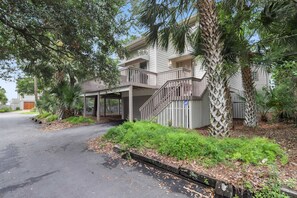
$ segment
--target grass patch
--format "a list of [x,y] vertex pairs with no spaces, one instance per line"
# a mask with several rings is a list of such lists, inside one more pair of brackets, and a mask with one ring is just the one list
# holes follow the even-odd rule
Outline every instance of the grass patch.
[[274,164],[279,159],[284,164],[288,162],[288,157],[279,145],[268,139],[259,137],[250,139],[246,138],[225,138],[221,139],[203,136],[193,131],[163,126],[150,122],[140,121],[135,123],[127,122],[121,125],[110,129],[107,134],[104,135],[104,139],[120,144],[126,148],[141,148],[156,149],[161,154],[177,158],[179,160],[186,160],[186,159],[199,161],[206,165],[215,165],[222,162],[228,162],[241,161],[248,164],[260,165],[261,164]]
[[65,120],[65,121],[70,122],[72,124],[77,124],[86,123],[91,124],[96,122],[93,120],[94,119],[83,117],[84,116],[80,116],[76,117],[78,116],[72,116],[74,117],[70,117],[66,119]]

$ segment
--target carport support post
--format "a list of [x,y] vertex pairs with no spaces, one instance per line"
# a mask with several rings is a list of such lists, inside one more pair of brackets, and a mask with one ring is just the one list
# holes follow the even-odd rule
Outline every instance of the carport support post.
[[130,86],[129,89],[129,121],[133,121],[133,86]]
[[120,111],[121,105],[121,99],[118,99],[118,114],[121,115],[121,109]]
[[97,95],[97,110],[96,114],[97,118],[97,122],[101,121],[100,120],[100,92],[98,92]]
[[125,118],[124,113],[124,101],[122,97],[121,102],[121,118],[124,119]]
[[86,117],[86,94],[84,94],[84,103],[83,116]]
[[106,95],[104,98],[104,115],[106,118]]

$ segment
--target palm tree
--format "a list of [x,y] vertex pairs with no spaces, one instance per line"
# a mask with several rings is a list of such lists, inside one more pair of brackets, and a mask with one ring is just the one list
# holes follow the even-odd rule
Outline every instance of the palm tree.
[[252,48],[253,46],[250,41],[257,33],[257,28],[255,24],[257,20],[255,20],[257,16],[255,11],[260,5],[252,1],[247,1],[227,0],[229,1],[224,1],[220,4],[220,8],[223,10],[224,16],[222,16],[221,23],[225,45],[223,52],[225,60],[231,64],[240,65],[237,68],[241,73],[244,92],[245,104],[245,119],[244,124],[249,127],[257,127],[257,112],[255,98],[256,100],[256,92],[254,84],[254,80],[252,74],[253,61],[253,57],[255,53]]
[[261,28],[259,32],[261,39],[259,43],[265,53],[265,62],[272,63],[282,63],[282,61],[297,61],[297,11],[296,13],[297,5],[297,0],[284,0],[282,1],[272,0],[264,4],[259,20],[261,24]]
[[199,16],[199,20],[203,45],[204,55],[206,64],[208,81],[208,88],[210,92],[209,96],[210,102],[210,119],[211,125],[209,130],[212,135],[217,136],[226,136],[230,129],[230,115],[228,107],[229,100],[228,93],[228,87],[226,86],[227,78],[226,73],[223,66],[223,43],[221,40],[221,33],[219,29],[219,24],[218,17],[216,12],[216,8],[215,1],[203,0],[198,3]]
[[73,86],[69,83],[65,81],[63,81],[59,83],[51,90],[51,92],[55,97],[56,101],[55,102],[57,106],[58,113],[59,119],[63,119],[67,118],[71,116],[74,116],[76,107],[80,102],[81,98],[80,99],[81,90],[80,86],[77,84],[73,85]]
[[[154,0],[142,1],[140,5],[141,9],[137,9],[140,14],[139,22],[148,29],[146,35],[149,43],[156,44],[166,49],[168,49],[170,42],[178,53],[183,53],[187,42],[192,42],[195,35],[193,35],[193,23],[200,21],[199,22],[199,27],[197,32],[201,33],[203,39],[199,42],[195,43],[194,45],[203,47],[205,67],[207,68],[207,74],[210,105],[210,126],[209,131],[212,136],[227,136],[231,126],[230,115],[230,108],[228,108],[228,100],[227,77],[223,65],[223,55],[222,57],[223,44],[221,41],[221,35],[218,24],[218,19],[216,9],[216,4],[214,0],[182,1],[165,0],[160,2]],[[200,14],[194,14],[198,12]]]

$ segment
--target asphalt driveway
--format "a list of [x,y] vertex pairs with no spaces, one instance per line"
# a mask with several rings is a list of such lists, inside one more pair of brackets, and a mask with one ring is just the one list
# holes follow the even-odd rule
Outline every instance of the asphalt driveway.
[[187,182],[163,172],[149,167],[143,164],[139,164],[133,167],[123,165],[117,161],[110,160],[107,156],[98,154],[88,151],[86,143],[88,139],[105,133],[107,129],[111,127],[110,124],[104,124],[63,130],[58,132],[43,132],[39,129],[39,125],[35,124],[29,119],[33,115],[24,115],[16,113],[5,113],[0,115],[0,197],[15,198],[13,197],[28,198],[61,198],[116,197],[189,197],[201,197],[207,189]]

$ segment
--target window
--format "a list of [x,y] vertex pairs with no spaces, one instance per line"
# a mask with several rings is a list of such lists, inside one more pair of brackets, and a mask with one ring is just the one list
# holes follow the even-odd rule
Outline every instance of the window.
[[256,71],[252,72],[252,77],[254,81],[258,81],[259,79],[258,73],[259,72]]
[[147,70],[147,62],[141,62],[139,66],[141,69]]

